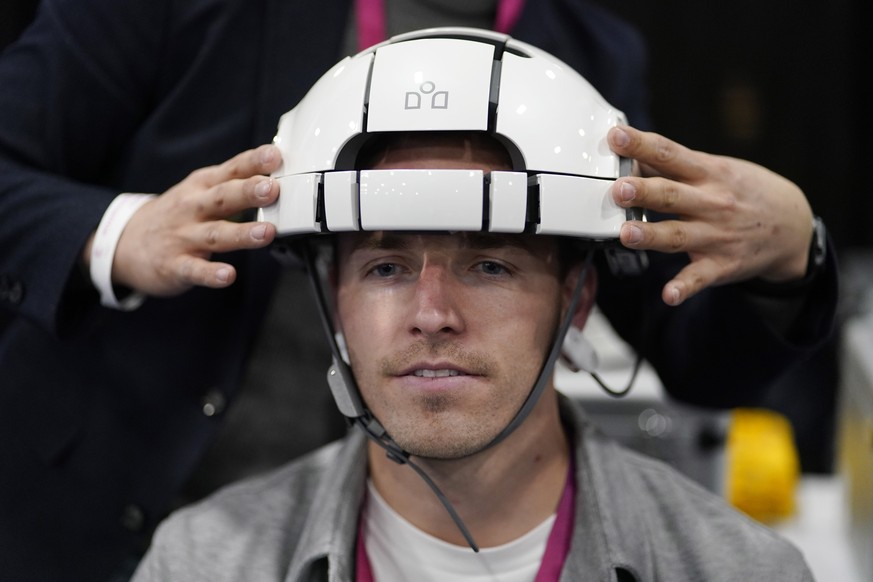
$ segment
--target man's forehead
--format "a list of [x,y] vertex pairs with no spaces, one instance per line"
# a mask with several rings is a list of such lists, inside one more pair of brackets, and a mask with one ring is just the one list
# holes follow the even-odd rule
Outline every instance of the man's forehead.
[[426,241],[461,249],[496,249],[510,247],[533,253],[554,248],[555,242],[552,237],[547,237],[524,234],[510,234],[479,232],[414,232],[374,231],[376,232],[348,233],[339,235],[339,246],[346,254],[361,250],[407,250]]

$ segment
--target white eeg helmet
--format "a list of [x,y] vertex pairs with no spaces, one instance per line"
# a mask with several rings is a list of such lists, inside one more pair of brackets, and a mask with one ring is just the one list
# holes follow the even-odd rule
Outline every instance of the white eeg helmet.
[[[278,202],[259,211],[259,220],[275,223],[279,236],[363,230],[418,230],[520,232],[578,237],[593,241],[616,240],[623,221],[640,215],[614,204],[608,190],[617,177],[629,173],[630,163],[610,151],[605,138],[610,127],[626,121],[622,112],[608,104],[582,76],[552,55],[503,34],[471,28],[433,28],[400,35],[341,61],[320,78],[296,107],[282,116],[274,142],[281,150],[284,165],[273,175],[281,185]],[[490,133],[507,148],[513,163],[513,171],[492,171],[489,177],[479,170],[355,170],[356,157],[363,144],[374,134],[418,131],[480,131]]]

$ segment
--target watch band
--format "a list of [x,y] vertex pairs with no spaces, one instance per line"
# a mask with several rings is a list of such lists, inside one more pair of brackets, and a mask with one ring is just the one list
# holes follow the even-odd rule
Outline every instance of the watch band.
[[817,216],[813,216],[813,236],[810,248],[809,261],[807,271],[807,275],[811,269],[815,270],[821,267],[825,263],[827,251],[827,233],[825,225],[822,219]]

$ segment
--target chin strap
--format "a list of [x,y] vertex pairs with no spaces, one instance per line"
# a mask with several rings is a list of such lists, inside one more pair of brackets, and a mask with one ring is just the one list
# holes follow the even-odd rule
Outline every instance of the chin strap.
[[[316,298],[322,323],[332,351],[333,361],[328,371],[328,383],[340,412],[353,424],[363,431],[370,440],[385,450],[388,458],[398,463],[407,465],[417,473],[434,493],[447,511],[472,550],[478,553],[479,547],[451,503],[422,468],[410,460],[410,453],[401,448],[387,432],[381,424],[364,405],[350,368],[343,359],[342,350],[338,344],[313,250],[310,245],[303,244],[303,257]],[[594,251],[588,249],[583,267],[576,284],[566,313],[556,333],[552,347],[525,402],[507,426],[487,444],[471,455],[491,448],[509,436],[530,414],[548,383],[555,364],[560,355],[564,338],[571,325],[593,258]]]
[[410,453],[402,449],[387,433],[384,428],[373,416],[369,414],[354,419],[355,424],[375,443],[384,449],[388,458],[401,465],[407,465],[419,475],[432,491],[446,510],[472,550],[478,553],[480,548],[448,499],[434,482],[420,466],[410,460]]

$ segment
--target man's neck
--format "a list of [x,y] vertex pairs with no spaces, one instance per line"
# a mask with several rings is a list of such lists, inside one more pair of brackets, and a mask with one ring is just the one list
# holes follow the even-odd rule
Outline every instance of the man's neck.
[[[458,460],[440,460],[412,458],[433,480],[452,504],[480,547],[492,547],[512,541],[535,527],[555,512],[565,484],[569,461],[569,446],[559,418],[556,398],[553,391],[546,391],[530,417],[504,441],[485,451]],[[445,541],[459,545],[466,545],[465,540],[445,509],[427,485],[414,471],[387,458],[381,448],[371,442],[369,450],[370,475],[379,493],[393,509],[418,528]]]

